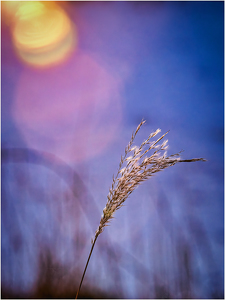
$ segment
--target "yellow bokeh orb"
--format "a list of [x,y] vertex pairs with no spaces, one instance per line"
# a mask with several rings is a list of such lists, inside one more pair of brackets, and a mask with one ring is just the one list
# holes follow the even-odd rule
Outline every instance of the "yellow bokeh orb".
[[14,25],[12,31],[13,41],[16,51],[21,59],[27,63],[39,67],[44,67],[59,63],[65,59],[72,51],[76,47],[77,41],[77,34],[75,25],[71,21],[63,9],[61,8],[54,2],[27,1],[25,2],[21,2],[16,11]]

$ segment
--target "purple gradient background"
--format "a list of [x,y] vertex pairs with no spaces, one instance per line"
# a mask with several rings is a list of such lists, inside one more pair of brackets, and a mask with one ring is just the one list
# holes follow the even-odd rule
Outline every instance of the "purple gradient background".
[[[1,131],[2,135],[1,274],[2,298],[71,298],[75,296],[91,245],[90,241],[98,225],[112,179],[132,132],[143,118],[147,121],[137,137],[137,143],[146,138],[151,131],[161,127],[163,133],[169,130],[169,154],[176,153],[183,149],[182,158],[204,157],[209,161],[177,165],[158,174],[136,190],[127,201],[125,206],[115,214],[115,218],[100,236],[96,244],[79,297],[117,298],[223,298],[224,286],[224,171],[224,101],[224,3],[215,1],[197,2],[67,2],[61,3],[77,27],[78,35],[78,48],[65,63],[52,69],[40,71],[24,65],[14,53],[9,29],[2,23],[2,48]],[[28,108],[25,104],[33,99],[35,103]]]

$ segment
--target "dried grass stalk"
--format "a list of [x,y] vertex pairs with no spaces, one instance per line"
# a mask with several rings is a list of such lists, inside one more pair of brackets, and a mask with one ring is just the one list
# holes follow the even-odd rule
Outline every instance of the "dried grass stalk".
[[[133,146],[134,140],[138,132],[145,121],[142,121],[138,126],[136,130],[132,135],[131,139],[125,150],[125,154],[121,158],[119,165],[118,171],[115,177],[113,175],[113,181],[107,197],[107,202],[102,215],[98,229],[96,230],[94,240],[92,240],[92,246],[80,284],[76,297],[77,299],[81,285],[97,238],[103,231],[113,217],[116,210],[120,209],[125,201],[129,196],[140,184],[148,179],[156,173],[169,167],[181,162],[186,162],[207,161],[202,158],[198,158],[182,160],[179,153],[167,156],[168,140],[166,140],[160,144],[159,142],[162,140],[169,131],[164,134],[155,141],[149,141],[158,134],[162,130],[158,129],[149,135],[149,137],[139,146]],[[150,150],[152,154],[148,156]]]

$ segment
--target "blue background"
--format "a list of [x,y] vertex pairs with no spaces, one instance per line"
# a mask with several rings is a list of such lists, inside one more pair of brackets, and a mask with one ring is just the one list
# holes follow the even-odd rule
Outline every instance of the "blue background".
[[[9,29],[2,23],[2,54],[1,129],[2,137],[1,268],[2,297],[69,298],[75,296],[91,245],[91,240],[98,225],[112,179],[118,168],[120,157],[140,121],[145,118],[146,123],[139,132],[136,143],[140,143],[154,130],[161,128],[163,133],[169,130],[169,155],[184,150],[180,155],[186,159],[204,157],[208,162],[182,163],[158,173],[135,191],[120,210],[116,212],[115,218],[99,237],[89,264],[80,295],[81,297],[114,298],[223,298],[224,280],[224,201],[224,159],[224,3],[215,1],[187,2],[65,2],[61,4],[77,27],[78,46],[65,64],[44,70],[37,70],[24,64],[15,54]],[[61,119],[53,119],[54,113],[60,116],[58,101],[64,101],[64,96],[76,102],[77,94],[82,100],[82,105],[76,107],[67,99],[62,105],[69,108],[63,112],[63,120],[68,119],[65,126]],[[36,105],[47,110],[45,118],[39,112],[35,114],[32,105]],[[103,96],[88,112],[92,97],[97,99],[98,93]],[[51,98],[55,90],[60,91],[58,100]],[[77,146],[82,144],[81,155],[76,157]],[[38,124],[30,129],[33,114]],[[37,102],[30,106],[25,106],[31,99]],[[93,70],[99,70],[100,75],[95,78]],[[98,85],[98,90],[92,87],[91,81]],[[41,96],[49,99],[42,102]],[[104,94],[108,98],[104,105]],[[22,119],[30,115],[31,119]]]

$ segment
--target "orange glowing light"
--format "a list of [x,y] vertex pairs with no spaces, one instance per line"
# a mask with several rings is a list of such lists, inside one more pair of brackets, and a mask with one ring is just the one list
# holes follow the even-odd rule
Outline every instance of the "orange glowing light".
[[47,66],[60,62],[66,58],[72,51],[76,45],[77,39],[76,29],[66,14],[56,3],[52,2],[28,1],[20,2],[18,6],[13,6],[14,12],[16,7],[16,12],[14,15],[15,19],[12,31],[14,45],[19,56],[24,61],[29,64],[40,67]]
[[20,5],[20,2],[18,1],[3,1],[1,2],[2,16],[3,22],[9,25],[15,21],[15,19],[16,13]]

